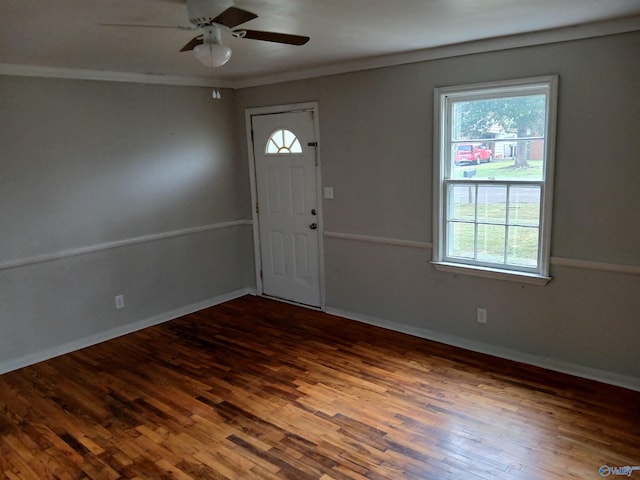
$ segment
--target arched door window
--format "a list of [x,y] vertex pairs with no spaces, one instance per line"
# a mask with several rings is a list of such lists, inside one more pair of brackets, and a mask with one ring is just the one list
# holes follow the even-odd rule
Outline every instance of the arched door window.
[[266,154],[270,155],[285,154],[283,155],[296,154],[302,154],[302,147],[296,136],[291,131],[284,129],[278,129],[268,139],[265,151]]

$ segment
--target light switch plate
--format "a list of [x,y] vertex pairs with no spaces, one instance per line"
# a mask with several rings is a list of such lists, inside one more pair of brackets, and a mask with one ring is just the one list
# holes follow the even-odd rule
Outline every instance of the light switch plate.
[[333,187],[324,187],[323,191],[324,193],[324,198],[327,199],[334,199],[334,191]]

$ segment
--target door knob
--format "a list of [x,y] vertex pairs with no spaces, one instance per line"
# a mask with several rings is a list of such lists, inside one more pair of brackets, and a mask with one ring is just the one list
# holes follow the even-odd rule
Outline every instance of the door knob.
[[308,227],[312,230],[316,230],[318,227],[316,223],[313,223]]

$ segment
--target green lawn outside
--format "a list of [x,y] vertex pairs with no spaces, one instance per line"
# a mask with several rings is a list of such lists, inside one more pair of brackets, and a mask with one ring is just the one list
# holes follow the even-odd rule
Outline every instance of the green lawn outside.
[[[518,224],[531,224],[531,227],[506,225],[506,203],[493,203],[481,206],[478,213],[479,219],[477,232],[478,236],[478,248],[477,257],[478,261],[500,264],[505,264],[505,238],[508,233],[506,253],[508,263],[522,266],[535,267],[537,263],[538,251],[538,231],[539,205],[531,203],[511,203],[510,208],[510,217],[512,222],[517,213]],[[449,255],[454,257],[476,259],[474,249],[476,231],[474,223],[459,221],[449,221],[451,239]],[[454,209],[454,217],[450,220],[474,220],[476,213],[474,203],[456,203]]]
[[457,179],[461,179],[465,178],[463,172],[470,169],[476,169],[476,175],[472,178],[478,180],[543,180],[543,161],[539,160],[529,160],[530,168],[524,169],[514,169],[514,160],[504,160],[498,161],[494,160],[493,162],[476,165],[453,166],[453,178]]

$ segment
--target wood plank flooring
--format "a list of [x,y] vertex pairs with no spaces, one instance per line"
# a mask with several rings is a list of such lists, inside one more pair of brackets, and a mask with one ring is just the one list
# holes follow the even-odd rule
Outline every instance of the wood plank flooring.
[[76,479],[293,479],[297,480],[460,479],[598,479],[601,465],[616,467],[640,465],[640,393],[477,354],[285,304],[248,296],[177,320],[0,376],[0,477],[11,480]]

